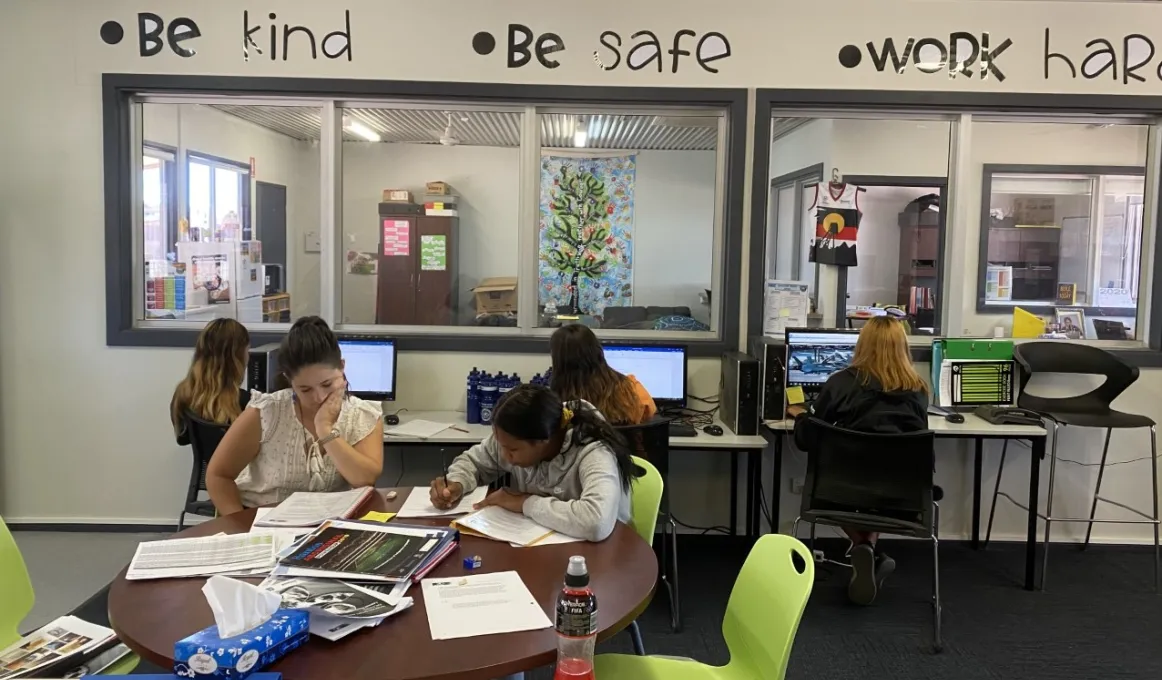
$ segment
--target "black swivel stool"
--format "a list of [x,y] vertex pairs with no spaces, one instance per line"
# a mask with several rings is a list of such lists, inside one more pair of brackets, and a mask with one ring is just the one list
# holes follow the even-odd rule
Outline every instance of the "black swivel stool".
[[212,518],[217,513],[213,504],[210,500],[199,500],[200,491],[207,491],[205,479],[208,464],[213,454],[229,427],[203,420],[188,412],[184,416],[193,455],[193,462],[186,500],[179,518],[178,531],[184,530],[185,514],[193,514]]
[[[1042,591],[1046,582],[1051,522],[1086,522],[1088,526],[1085,541],[1088,546],[1094,522],[1154,525],[1154,569],[1155,591],[1160,589],[1159,514],[1158,477],[1155,421],[1145,416],[1117,411],[1111,408],[1111,403],[1139,378],[1139,370],[1106,351],[1092,346],[1058,341],[1021,343],[1014,347],[1014,358],[1018,365],[1021,392],[1018,407],[1034,411],[1041,415],[1053,432],[1047,502],[1044,515],[1038,514],[1045,522],[1044,552],[1041,583]],[[1107,432],[1089,518],[1059,518],[1052,515],[1058,436],[1058,431],[1066,426],[1104,428]],[[1150,428],[1153,514],[1148,514],[1117,501],[1099,495],[1113,429]],[[1038,373],[1055,373],[1103,376],[1105,381],[1089,393],[1061,398],[1034,396],[1024,390],[1032,376]],[[1095,519],[1098,500],[1114,505],[1144,518],[1140,520],[1123,520]],[[1008,440],[1003,447],[986,535],[986,547],[990,535],[998,496],[1003,496],[1019,507],[1029,509],[1009,495],[999,491]]]
[[807,451],[808,461],[800,512],[792,530],[794,536],[800,520],[812,524],[812,543],[816,524],[922,538],[931,541],[933,548],[933,613],[934,651],[942,651],[941,617],[942,613],[939,583],[939,501],[943,492],[933,484],[935,456],[935,434],[930,431],[896,434],[866,433],[840,428],[813,417],[810,422],[818,436],[812,451]]

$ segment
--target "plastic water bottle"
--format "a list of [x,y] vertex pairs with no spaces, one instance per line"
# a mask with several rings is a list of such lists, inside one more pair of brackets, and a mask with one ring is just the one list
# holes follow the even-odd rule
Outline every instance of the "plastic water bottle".
[[585,557],[573,556],[569,560],[563,588],[558,594],[556,612],[556,628],[558,640],[558,657],[554,680],[594,680],[594,665],[593,660],[597,629],[597,600],[589,585],[589,577]]
[[492,415],[498,399],[498,385],[496,378],[484,372],[481,377],[479,386],[480,420],[480,424],[490,425],[492,422]]
[[498,401],[505,394],[510,391],[516,384],[513,377],[505,375],[503,372],[498,375]]
[[466,421],[470,424],[479,424],[481,421],[481,413],[479,385],[481,373],[475,366],[468,375],[466,409]]

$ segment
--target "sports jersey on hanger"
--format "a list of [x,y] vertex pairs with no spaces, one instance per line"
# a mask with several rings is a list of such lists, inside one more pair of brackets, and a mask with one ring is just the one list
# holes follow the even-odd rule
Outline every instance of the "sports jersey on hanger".
[[858,204],[859,187],[851,184],[820,183],[816,185],[816,192],[812,207],[816,212],[816,234],[809,251],[809,261],[818,263],[845,266],[857,266],[857,235],[861,215]]

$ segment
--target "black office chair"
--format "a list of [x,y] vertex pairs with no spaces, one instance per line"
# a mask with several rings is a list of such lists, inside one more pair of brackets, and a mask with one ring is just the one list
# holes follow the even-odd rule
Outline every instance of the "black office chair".
[[[1083,550],[1088,545],[1094,522],[1138,524],[1152,524],[1154,531],[1154,572],[1156,593],[1160,589],[1159,514],[1159,496],[1155,421],[1145,416],[1117,411],[1111,408],[1111,403],[1139,378],[1139,369],[1100,348],[1081,344],[1058,342],[1032,342],[1015,345],[1014,352],[1019,374],[1021,392],[1017,406],[1039,413],[1053,431],[1050,455],[1050,470],[1045,514],[1037,514],[1045,523],[1045,530],[1041,587],[1044,591],[1046,580],[1051,526],[1052,522],[1086,522],[1088,526]],[[1059,429],[1067,426],[1102,428],[1107,430],[1089,518],[1056,518],[1052,514]],[[1144,428],[1150,428],[1153,516],[1099,495],[1113,429]],[[1096,389],[1084,394],[1065,398],[1044,397],[1028,394],[1024,389],[1035,373],[1063,373],[1101,376],[1105,379]],[[1008,443],[1006,439],[1002,452],[985,539],[986,547],[990,537],[997,497],[1003,496],[1022,509],[1030,509],[1008,494],[999,491]],[[1140,520],[1095,520],[1098,500],[1117,506],[1144,518]],[[1036,504],[1038,499],[1029,499],[1030,504]]]
[[[669,598],[672,630],[677,633],[681,628],[676,539],[676,524],[670,512],[668,485],[664,485],[658,524],[662,530],[660,578]],[[615,428],[626,438],[632,453],[648,461],[656,467],[664,480],[668,479],[669,447],[669,420],[656,417],[644,424],[619,426]],[[631,634],[635,639],[635,653],[644,654],[635,622],[631,627]],[[669,545],[666,539],[667,529],[669,534]]]
[[813,539],[815,526],[819,524],[928,539],[933,547],[934,651],[942,651],[938,537],[940,488],[933,485],[935,433],[929,431],[901,434],[886,434],[854,432],[811,418],[817,434],[815,450],[807,452],[808,462],[800,513],[794,524],[793,536],[800,521],[811,522]]
[[178,531],[184,529],[185,515],[190,514],[214,518],[216,511],[211,500],[199,500],[200,491],[207,491],[205,479],[209,461],[226,432],[229,426],[209,422],[201,419],[187,411],[184,416],[193,454],[193,464],[184,507],[179,518]]

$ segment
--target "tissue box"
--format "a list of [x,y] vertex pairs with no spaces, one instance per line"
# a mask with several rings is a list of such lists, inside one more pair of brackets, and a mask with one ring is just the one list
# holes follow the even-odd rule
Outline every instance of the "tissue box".
[[218,636],[216,625],[206,628],[175,643],[174,661],[174,674],[186,678],[226,678],[241,680],[268,666],[307,641],[309,634],[309,614],[306,610],[278,609],[268,621],[256,628],[234,637],[223,639]]

